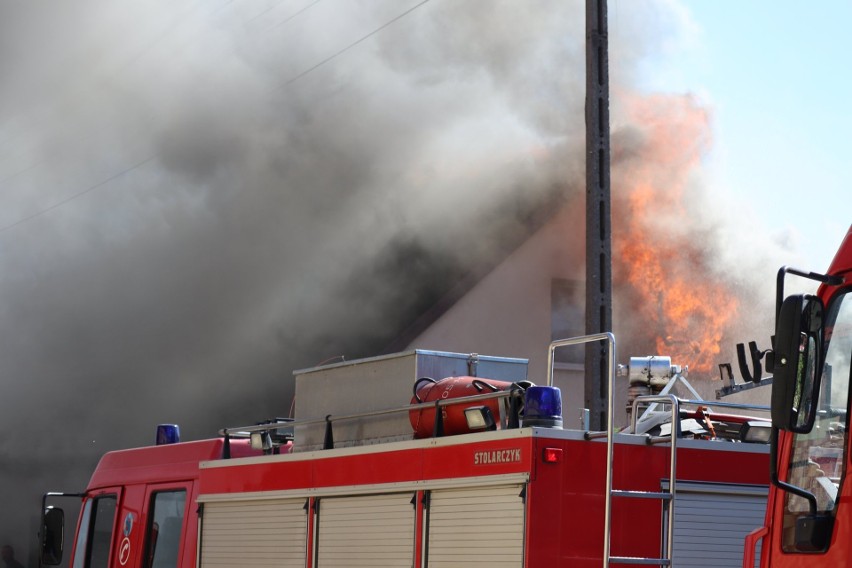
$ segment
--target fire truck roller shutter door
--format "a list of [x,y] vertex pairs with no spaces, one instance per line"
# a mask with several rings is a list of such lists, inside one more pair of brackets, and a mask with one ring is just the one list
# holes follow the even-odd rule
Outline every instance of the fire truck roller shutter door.
[[[678,481],[676,485],[673,562],[678,568],[738,568],[742,566],[745,535],[763,524],[768,490],[766,486],[686,482]],[[759,547],[755,566],[759,566]],[[666,481],[663,489],[668,490]]]
[[265,499],[238,501],[213,501],[204,503],[201,532],[201,568],[264,568],[274,566],[278,568],[304,568],[306,559],[307,517],[304,498],[292,499]]
[[415,509],[412,503],[413,492],[386,494],[321,498],[319,506],[318,539],[316,566],[322,568],[388,567],[411,568],[414,558],[415,528]]
[[511,485],[431,491],[429,503],[428,524],[428,568],[448,568],[462,565],[466,567],[519,568],[523,565],[524,550],[525,504],[521,494],[524,486],[520,484]]

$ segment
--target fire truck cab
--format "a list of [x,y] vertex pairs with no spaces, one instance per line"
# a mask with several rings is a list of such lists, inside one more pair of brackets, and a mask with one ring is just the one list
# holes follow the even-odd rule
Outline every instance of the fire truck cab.
[[[748,538],[744,565],[752,566],[755,547],[762,542],[763,557],[760,566],[847,566],[852,556],[852,515],[849,510],[852,487],[846,479],[849,460],[848,420],[852,366],[852,231],[851,227],[827,273],[817,275],[783,267],[779,273],[775,340],[766,365],[774,374],[771,417],[772,421],[770,472],[771,487],[764,526],[754,531]],[[784,279],[789,273],[821,282],[817,295],[796,294],[784,299]]]
[[[158,445],[145,448],[109,452],[100,460],[85,493],[48,493],[45,498],[72,497],[83,499],[77,531],[73,542],[70,566],[77,567],[138,567],[193,566],[197,534],[192,505],[198,498],[199,464],[207,460],[220,458],[223,453],[223,439]],[[60,507],[44,507],[41,565],[55,565],[62,561],[64,542],[64,515]],[[255,454],[244,440],[232,445],[232,453],[236,456]]]

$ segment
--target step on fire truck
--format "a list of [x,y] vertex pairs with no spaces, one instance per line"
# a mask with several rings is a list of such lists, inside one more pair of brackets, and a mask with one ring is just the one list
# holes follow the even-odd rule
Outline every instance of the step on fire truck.
[[636,395],[630,406],[631,433],[615,433],[613,398],[609,400],[606,432],[563,429],[559,391],[552,386],[554,349],[590,342],[604,343],[608,354],[608,387],[613,394],[616,371],[614,337],[609,333],[553,342],[550,346],[548,372],[542,387],[528,383],[524,360],[418,351],[296,371],[296,420],[225,429],[215,439],[177,443],[173,427],[160,427],[156,446],[106,453],[83,493],[47,493],[42,505],[41,563],[56,566],[63,558],[63,510],[47,503],[64,495],[83,499],[70,555],[72,568],[368,567],[584,567],[635,564],[662,566],[804,566],[827,557],[826,567],[847,564],[851,525],[843,515],[845,457],[852,314],[842,279],[852,269],[852,235],[850,231],[817,297],[794,296],[780,307],[774,352],[767,352],[766,368],[775,370],[771,422],[709,411],[706,402],[680,399],[658,387],[661,374],[675,377],[680,369],[659,357],[633,358],[626,375]]

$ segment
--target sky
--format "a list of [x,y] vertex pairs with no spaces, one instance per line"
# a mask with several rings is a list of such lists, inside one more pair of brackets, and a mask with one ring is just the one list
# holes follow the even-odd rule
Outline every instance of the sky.
[[[848,168],[849,134],[852,129],[852,74],[848,73],[852,39],[847,27],[852,15],[852,1],[834,0],[812,4],[788,0],[743,1],[682,0],[671,5],[684,13],[681,27],[661,55],[645,73],[646,88],[693,92],[712,110],[713,145],[704,165],[718,191],[729,194],[747,222],[791,244],[796,256],[788,261],[792,266],[824,272],[852,222],[852,169]],[[610,2],[612,25],[616,25],[620,1]]]

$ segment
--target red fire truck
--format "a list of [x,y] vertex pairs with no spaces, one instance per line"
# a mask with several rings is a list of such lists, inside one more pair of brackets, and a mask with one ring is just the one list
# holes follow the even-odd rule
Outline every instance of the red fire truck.
[[[611,333],[553,342],[546,387],[527,383],[525,360],[419,351],[296,371],[297,420],[225,429],[213,440],[171,443],[166,426],[157,446],[111,452],[103,456],[86,490],[79,494],[47,493],[46,501],[65,495],[82,496],[82,509],[70,553],[72,568],[255,567],[459,566],[586,567],[623,563],[688,566],[740,566],[745,535],[763,521],[768,481],[768,422],[710,411],[665,393],[638,397],[631,406],[635,434],[614,433],[612,401],[608,432],[597,433],[562,428],[561,403],[552,382],[554,349],[591,340],[607,344],[611,393],[615,378],[615,342]],[[62,560],[63,513],[59,507],[44,506],[41,561],[49,566]],[[664,357],[631,358],[630,383],[640,388],[681,371]],[[648,410],[640,417],[640,405],[659,403],[664,412]]]
[[[767,353],[766,367],[774,374],[771,417],[772,423],[770,473],[771,487],[764,526],[751,533],[747,540],[744,565],[753,566],[755,546],[762,544],[761,566],[783,567],[804,566],[848,566],[852,560],[852,516],[849,509],[852,487],[845,481],[849,454],[848,420],[850,373],[852,365],[852,233],[851,227],[826,274],[807,273],[783,267],[778,276],[778,305],[773,349]],[[788,273],[822,282],[816,296],[797,294],[784,298],[784,281]]]

